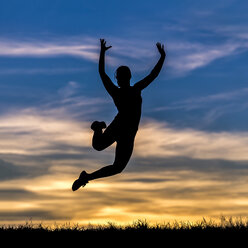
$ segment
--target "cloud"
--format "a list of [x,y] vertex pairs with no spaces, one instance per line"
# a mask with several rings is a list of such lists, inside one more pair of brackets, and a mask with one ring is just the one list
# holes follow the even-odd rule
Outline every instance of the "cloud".
[[175,129],[169,126],[164,123],[160,123],[155,121],[151,121],[142,127],[139,132],[136,144],[136,155],[146,157],[152,156],[157,157],[182,156],[193,158],[212,159],[239,160],[248,160],[248,153],[248,132],[210,132],[200,131],[188,128],[182,129]]
[[168,67],[171,67],[174,72],[178,74],[182,73],[183,74],[208,65],[214,61],[218,59],[226,57],[235,55],[236,53],[243,52],[241,49],[248,50],[248,44],[238,41],[227,41],[222,44],[206,45],[199,43],[191,42],[193,43],[185,42],[176,42],[178,41],[168,44],[168,50],[171,51],[170,61],[168,63]]
[[181,109],[188,110],[206,108],[206,106],[214,104],[215,105],[219,103],[222,105],[226,103],[231,103],[235,102],[233,101],[240,102],[241,98],[246,100],[248,93],[248,88],[241,88],[231,91],[223,92],[204,96],[200,97],[196,97],[187,99],[181,101],[177,101],[172,103],[168,106],[164,107],[159,107],[155,109],[155,111],[170,110]]
[[[36,155],[48,156],[54,154],[65,154],[69,155],[78,154],[85,149],[91,149],[91,144],[92,132],[90,129],[90,122],[74,119],[66,115],[66,109],[59,110],[53,109],[45,110],[33,109],[35,108],[21,111],[11,114],[7,114],[0,117],[0,136],[2,141],[0,147],[1,154],[16,154],[28,156]],[[138,133],[136,141],[135,156],[142,157],[159,157],[182,156],[191,158],[208,159],[243,160],[248,160],[248,137],[247,132],[213,132],[201,131],[188,128],[182,129],[174,128],[163,122],[159,122],[154,120],[148,120],[142,124]]]
[[53,96],[53,99],[46,99],[46,102],[38,108],[26,108],[24,113],[34,113],[39,112],[46,116],[53,116],[57,118],[65,119],[65,115],[67,119],[80,119],[84,121],[89,121],[87,125],[91,125],[89,123],[96,119],[96,114],[100,119],[103,114],[106,122],[106,114],[103,110],[103,108],[109,107],[110,102],[112,105],[112,101],[109,97],[107,99],[99,97],[90,97],[79,94],[80,90],[82,90],[82,86],[77,82],[73,81],[69,81],[66,85],[62,87],[58,90],[56,95]]
[[[65,56],[80,57],[89,61],[98,62],[99,58],[100,44],[98,38],[76,36],[72,37],[61,37],[56,39],[52,38],[46,40],[42,40],[30,38],[20,39],[14,39],[0,38],[0,56],[7,57],[45,57],[47,58],[61,56]],[[134,67],[136,71],[147,69],[147,65],[141,65],[142,62],[146,62],[148,57],[149,58],[153,57],[156,53],[155,44],[151,47],[149,42],[140,43],[140,40],[129,40],[112,37],[109,41],[113,47],[106,57],[107,64],[111,66],[116,66],[127,63]],[[35,69],[12,69],[0,70],[0,74],[9,74],[16,73],[20,74],[55,73],[59,73],[72,72],[79,69],[71,69],[65,68],[65,71],[60,68],[47,69],[37,68]]]
[[14,178],[18,178],[27,176],[27,172],[20,169],[19,167],[12,163],[7,162],[3,160],[0,160],[0,179],[1,181],[5,180],[9,180]]
[[[173,75],[183,75],[198,68],[206,66],[218,59],[234,55],[238,53],[247,51],[248,47],[246,36],[239,33],[235,39],[228,38],[221,43],[211,43],[211,44],[189,40],[181,40],[169,38],[165,44],[167,52],[167,60],[166,65]],[[89,61],[98,62],[99,56],[99,44],[97,38],[89,37],[64,37],[63,39],[37,40],[29,38],[16,40],[14,39],[0,39],[0,56],[15,57],[45,57],[68,56],[74,56],[81,57]],[[109,66],[115,66],[127,63],[138,72],[150,70],[155,65],[158,54],[156,50],[155,43],[151,40],[146,41],[135,39],[129,40],[122,38],[110,37],[109,43],[113,46],[106,59]],[[24,70],[28,73],[40,73],[46,69],[31,69],[30,71]],[[0,73],[10,73],[11,71],[7,70]],[[55,73],[56,69],[49,71]],[[56,72],[61,73],[59,68]],[[148,60],[152,62],[147,64]],[[13,72],[17,73],[18,69]]]
[[95,61],[99,58],[98,52],[95,51],[99,48],[97,46],[87,43],[87,41],[83,40],[80,43],[78,39],[70,42],[65,39],[63,42],[59,40],[46,41],[30,39],[21,40],[7,39],[0,39],[0,56],[23,57],[46,57],[66,55],[73,56],[77,56],[85,58],[89,60]]
[[168,72],[174,76],[183,76],[189,72],[209,65],[216,60],[234,56],[243,53],[247,52],[248,46],[248,28],[242,23],[237,23],[230,25],[228,21],[217,23],[213,21],[219,15],[218,10],[203,11],[199,10],[191,10],[190,18],[185,22],[178,20],[171,24],[167,23],[163,25],[166,35],[166,46],[168,51],[167,62]]
[[[86,129],[86,123],[75,123],[74,121],[66,120],[58,120],[50,116],[44,116],[40,115],[34,111],[29,110],[15,115],[9,115],[1,118],[2,120],[0,125],[2,141],[0,146],[1,148],[1,153],[30,154],[40,154],[44,152],[49,154],[49,149],[45,152],[46,148],[50,147],[51,150],[53,143],[73,144],[71,145],[89,146],[90,140],[90,135],[88,131],[89,122]],[[53,152],[55,152],[55,146]]]
[[27,75],[46,74],[50,75],[59,74],[72,74],[85,71],[85,68],[6,68],[4,69],[0,69],[0,74],[3,75],[17,75],[15,74],[22,75]]
[[[210,42],[206,41],[197,41],[188,37],[188,39],[182,39],[174,38],[168,34],[164,42],[167,54],[166,65],[168,73],[174,76],[181,76],[192,71],[206,66],[219,59],[236,55],[237,54],[246,52],[248,49],[248,41],[243,37],[247,36],[243,33],[243,35],[239,34],[234,37],[230,36],[226,37],[220,42],[214,39]],[[151,67],[156,64],[156,60],[158,56],[155,45],[156,42],[150,40],[142,41],[135,39],[132,40],[118,39],[113,38],[112,41],[114,48],[110,56],[113,56],[118,64],[121,60],[126,61],[137,71],[139,72],[153,68]],[[187,32],[191,32],[193,27],[189,28]],[[180,26],[185,32],[186,27]],[[147,61],[151,61],[148,65]]]
[[[149,221],[158,222],[179,219],[189,220],[202,219],[203,216],[217,218],[222,214],[229,214],[235,216],[241,216],[247,206],[246,196],[247,180],[247,168],[240,163],[229,164],[225,161],[211,160],[202,161],[193,159],[180,158],[161,161],[153,159],[139,160],[140,164],[131,163],[125,171],[120,175],[91,182],[82,190],[72,193],[70,189],[74,172],[60,168],[60,172],[55,170],[38,178],[31,178],[27,180],[17,180],[0,183],[0,188],[16,187],[9,191],[9,199],[6,195],[7,191],[1,190],[6,202],[13,202],[8,207],[2,202],[0,212],[5,216],[5,220],[21,220],[32,217],[33,221],[40,221],[53,223],[55,220],[59,222],[69,221],[84,224],[93,223],[97,224],[109,221],[123,223],[132,222],[133,220],[145,218]],[[130,170],[131,166],[143,167],[143,163],[149,163],[152,168],[139,171]],[[205,163],[206,170],[201,168],[201,162]],[[174,162],[169,166],[165,165],[170,162]],[[16,214],[11,215],[10,210]]]
[[217,93],[200,97],[196,97],[174,102],[166,106],[162,106],[154,109],[153,111],[171,111],[180,110],[188,112],[189,111],[201,110],[202,120],[198,119],[198,123],[203,122],[205,126],[212,123],[218,119],[228,114],[232,113],[236,113],[248,110],[248,103],[247,99],[248,93],[248,88],[240,88],[235,90]]
[[60,97],[67,98],[68,98],[74,95],[75,95],[75,94],[80,87],[80,83],[79,85],[78,83],[74,81],[70,81],[66,86],[60,89],[59,88],[58,94],[62,96]]
[[[71,166],[71,171],[75,167],[79,167],[85,163],[87,168],[96,165],[92,146],[91,148],[92,131],[90,127],[92,120],[91,116],[101,110],[101,104],[106,101],[100,98],[91,98],[82,96],[78,96],[77,91],[80,86],[77,82],[71,81],[58,91],[57,95],[55,95],[42,106],[13,110],[0,116],[0,152],[1,158],[17,166],[15,171],[23,171],[23,174],[35,177],[48,173],[49,168],[56,165],[67,166]],[[2,175],[6,174],[4,170],[3,167]],[[105,158],[109,156],[108,152],[104,157]],[[9,170],[12,166],[7,166]]]
[[[111,163],[114,159],[114,146],[102,152],[95,152],[91,146],[92,133],[89,121],[73,117],[68,113],[79,105],[84,106],[84,99],[80,103],[75,91],[79,85],[75,82],[70,82],[45,106],[40,106],[8,113],[0,116],[0,149],[1,153],[0,174],[4,175],[10,171],[11,176],[0,179],[0,215],[5,223],[22,223],[31,218],[35,221],[41,221],[45,223],[63,222],[68,221],[84,224],[93,223],[104,223],[111,221],[122,223],[131,222],[136,219],[146,219],[153,222],[162,222],[167,220],[184,219],[200,219],[204,216],[217,217],[221,214],[242,215],[248,204],[246,200],[247,179],[247,149],[248,137],[246,132],[231,133],[225,132],[213,133],[189,129],[179,129],[172,127],[165,123],[152,120],[144,120],[141,125],[137,137],[133,156],[125,171],[121,174],[108,178],[100,179],[90,183],[83,189],[76,192],[71,191],[72,183],[83,169],[91,172]],[[93,98],[91,102],[85,100],[86,108],[95,107]],[[69,103],[69,112],[66,104],[64,108],[60,108],[60,102]],[[226,99],[219,96],[211,99]],[[81,115],[88,116],[86,112]]]

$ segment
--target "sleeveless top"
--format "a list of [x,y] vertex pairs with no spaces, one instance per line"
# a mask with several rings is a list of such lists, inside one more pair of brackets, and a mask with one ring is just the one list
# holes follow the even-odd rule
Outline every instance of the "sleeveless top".
[[134,85],[126,88],[117,88],[112,96],[114,103],[117,108],[118,112],[114,120],[115,124],[121,129],[121,132],[125,131],[132,132],[137,132],[139,123],[140,122],[141,112],[142,103],[141,90],[137,89]]

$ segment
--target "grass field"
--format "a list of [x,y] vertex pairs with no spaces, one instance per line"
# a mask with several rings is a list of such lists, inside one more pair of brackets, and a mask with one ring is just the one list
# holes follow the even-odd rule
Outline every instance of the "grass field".
[[8,240],[9,244],[19,241],[19,245],[24,244],[29,244],[33,246],[36,244],[65,245],[71,247],[77,245],[84,247],[89,246],[98,247],[99,245],[108,246],[131,246],[129,247],[148,245],[154,247],[165,245],[161,247],[171,246],[176,247],[183,245],[188,245],[198,247],[208,245],[214,246],[218,244],[222,246],[233,244],[237,247],[239,245],[246,244],[248,236],[248,221],[240,218],[235,219],[222,217],[219,222],[209,221],[204,220],[195,223],[187,222],[177,222],[153,225],[149,225],[149,223],[143,220],[136,221],[132,224],[124,226],[118,225],[111,223],[104,225],[91,226],[91,225],[86,226],[72,225],[68,223],[63,225],[45,226],[41,224],[34,224],[28,221],[25,225],[10,226],[4,225],[0,227],[0,240]]

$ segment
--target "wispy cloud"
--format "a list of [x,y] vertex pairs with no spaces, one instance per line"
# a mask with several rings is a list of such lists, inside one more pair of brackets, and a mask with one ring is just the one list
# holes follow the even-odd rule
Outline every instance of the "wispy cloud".
[[179,110],[188,111],[201,110],[203,119],[205,124],[209,124],[215,121],[219,118],[227,114],[232,113],[236,113],[248,110],[248,103],[247,99],[248,93],[248,88],[240,88],[235,90],[217,93],[200,97],[196,97],[174,102],[166,106],[162,106],[154,109],[153,111],[170,111]]
[[163,28],[167,35],[168,59],[168,65],[173,71],[173,75],[183,75],[196,69],[209,65],[216,60],[236,55],[247,51],[248,47],[248,31],[247,26],[242,23],[230,25],[228,21],[217,23],[213,21],[219,14],[217,9],[207,11],[199,9],[195,10],[191,9],[191,17],[186,22],[178,20],[172,24],[164,24]]
[[[171,69],[174,75],[182,75],[198,68],[206,66],[218,59],[233,55],[237,53],[246,51],[248,48],[248,44],[247,39],[244,33],[242,34],[239,33],[235,39],[228,38],[221,43],[206,44],[194,41],[180,40],[171,40],[169,37],[165,45],[168,52],[167,61],[167,65],[168,69]],[[98,39],[77,37],[68,37],[64,39],[39,40],[29,39],[22,40],[6,39],[0,39],[0,56],[23,57],[50,57],[67,55],[65,56],[78,56],[91,61],[97,62],[99,57],[99,46]],[[107,57],[109,64],[116,66],[121,63],[128,63],[138,71],[150,69],[156,61],[157,55],[155,44],[155,42],[149,41],[141,41],[137,39],[130,40],[117,38],[111,38],[107,41],[113,46]],[[153,61],[153,64],[147,65],[146,60]],[[29,73],[33,73],[36,71],[32,71]]]
[[[35,109],[29,109],[15,113],[1,117],[0,127],[1,141],[0,148],[2,155],[10,154],[35,155],[47,155],[55,153],[58,155],[63,147],[67,148],[67,152],[63,149],[62,154],[77,154],[80,149],[84,147],[91,149],[91,132],[89,128],[90,123],[74,120],[60,109],[52,111],[35,111]],[[199,131],[192,129],[176,129],[165,124],[155,121],[150,121],[141,127],[137,137],[135,152],[135,156],[142,157],[160,157],[181,156],[200,159],[214,159],[237,160],[248,160],[248,137],[248,133],[244,132],[238,132],[234,133],[228,132],[209,132]],[[68,119],[60,117],[64,114]]]
[[248,143],[248,132],[239,132],[235,133],[229,132],[209,132],[199,131],[192,129],[175,129],[162,123],[152,121],[148,124],[143,126],[139,133],[136,148],[136,155],[141,156],[167,157],[172,156],[183,156],[192,158],[211,159],[240,160],[248,160],[248,149],[247,151]]
[[[1,141],[0,149],[2,155],[11,154],[30,155],[47,155],[55,153],[58,154],[63,150],[62,154],[77,154],[81,148],[87,148],[91,149],[91,130],[89,129],[90,123],[65,118],[61,118],[61,111],[50,111],[49,112],[41,111],[30,110],[20,111],[11,115],[6,115],[1,117],[0,127]],[[204,159],[244,160],[248,160],[248,134],[245,132],[238,132],[234,133],[228,132],[209,132],[199,131],[192,129],[176,129],[165,124],[155,121],[150,121],[146,124],[142,125],[137,137],[135,152],[135,156],[140,157],[160,157],[182,156],[191,158]],[[67,150],[61,149],[63,148],[64,146]],[[147,134],[154,134],[151,136]]]
[[95,51],[99,48],[94,45],[87,43],[89,42],[83,41],[79,42],[78,39],[71,41],[65,41],[67,40],[62,41],[58,40],[46,41],[30,39],[22,40],[0,39],[0,56],[10,56],[17,57],[21,56],[30,57],[47,57],[65,55],[75,56],[79,56],[87,59],[95,61],[99,57],[98,52]]
[[[90,124],[88,117],[97,112],[101,109],[100,104],[109,102],[101,98],[92,98],[84,96],[79,96],[77,92],[81,85],[74,81],[70,81],[63,87],[58,90],[57,95],[53,95],[50,99],[46,99],[46,102],[42,105],[38,107],[30,107],[22,109],[13,110],[1,116],[0,132],[2,137],[1,148],[1,153],[6,154],[10,153],[15,154],[24,154],[29,155],[34,154],[50,154],[49,149],[53,153],[58,151],[64,146],[68,146],[68,152],[72,151],[69,147],[77,149],[90,146],[91,141],[89,128]],[[22,142],[23,139],[26,143]]]
[[224,102],[229,102],[229,103],[236,100],[240,100],[242,98],[247,98],[248,92],[248,88],[242,88],[236,90],[218,93],[200,97],[196,97],[175,102],[170,105],[166,107],[159,107],[155,109],[157,111],[173,109],[183,109],[188,110],[202,108],[206,106],[206,104],[210,104],[214,103],[215,104],[219,102],[223,103]]
[[215,45],[206,45],[199,43],[190,43],[186,42],[186,43],[176,42],[168,45],[168,49],[172,48],[171,49],[171,57],[168,66],[171,67],[174,72],[180,74],[180,73],[184,74],[184,73],[192,71],[198,68],[206,66],[218,59],[226,57],[231,56],[237,53],[248,49],[248,43],[237,41],[228,41],[221,44]]
[[63,68],[59,67],[61,68],[10,68],[0,69],[0,75],[17,75],[15,74],[22,75],[30,75],[45,74],[49,75],[60,74],[72,74],[85,71],[85,68]]
[[[164,41],[166,49],[167,53],[166,65],[168,72],[174,76],[181,76],[196,69],[207,66],[213,62],[219,59],[236,55],[236,54],[246,52],[248,49],[248,42],[246,33],[239,33],[234,37],[230,36],[226,37],[221,42],[214,39],[210,42],[206,41],[199,41],[187,39],[181,39],[170,37],[170,33]],[[117,56],[118,60],[123,56],[123,59],[129,59],[129,63],[134,63],[133,67],[140,71],[147,69],[156,63],[156,53],[155,42],[151,40],[145,41],[135,40],[113,39],[113,43],[117,46],[113,56]],[[151,64],[147,65],[147,61],[151,61]],[[181,28],[184,29],[183,25]],[[188,30],[189,32],[193,30]]]
[[[15,57],[42,57],[71,56],[81,57],[89,61],[98,62],[99,57],[100,43],[98,38],[88,37],[86,38],[78,36],[80,37],[69,37],[54,39],[42,40],[29,38],[23,39],[0,39],[0,56]],[[149,57],[152,57],[156,51],[155,48],[155,42],[150,48],[151,43],[147,42],[140,43],[140,40],[130,40],[113,38],[107,41],[107,42],[113,46],[106,59],[108,64],[112,66],[116,66],[124,63],[128,63],[132,65],[132,61],[138,62],[136,69],[145,68],[138,65],[140,62],[145,60]],[[49,72],[56,72],[56,67],[54,70],[40,69],[34,69],[19,71],[22,73],[26,72],[30,74],[35,73],[39,73],[44,70]],[[0,73],[7,74],[12,72],[17,73],[17,71],[9,69],[0,71]],[[60,72],[59,68],[57,72]]]

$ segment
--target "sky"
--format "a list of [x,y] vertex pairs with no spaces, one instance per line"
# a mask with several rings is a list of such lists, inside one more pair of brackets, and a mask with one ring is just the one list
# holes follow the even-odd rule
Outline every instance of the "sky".
[[[139,219],[145,219],[153,224],[177,220],[195,221],[204,218],[218,219],[221,215],[246,218],[248,214],[248,69],[248,30],[247,1],[237,0],[204,1],[200,0],[107,1],[52,0],[1,0],[0,5],[0,224],[19,224],[30,220],[45,223],[63,223],[96,224],[112,222],[119,223],[130,223]],[[131,85],[150,73],[159,58],[156,42],[164,43],[167,54],[165,64],[158,78],[142,92],[143,102],[141,124],[136,138],[133,156],[123,173],[91,182],[84,188],[72,193],[71,186],[82,170],[91,172],[113,162],[115,145],[100,152],[94,150],[91,146],[92,131],[89,127],[94,120],[105,121],[108,125],[117,113],[112,100],[103,87],[98,72],[98,62],[100,47],[99,38],[104,38],[112,48],[106,53],[106,71],[115,84],[114,73],[119,65],[128,65],[132,72]]]

